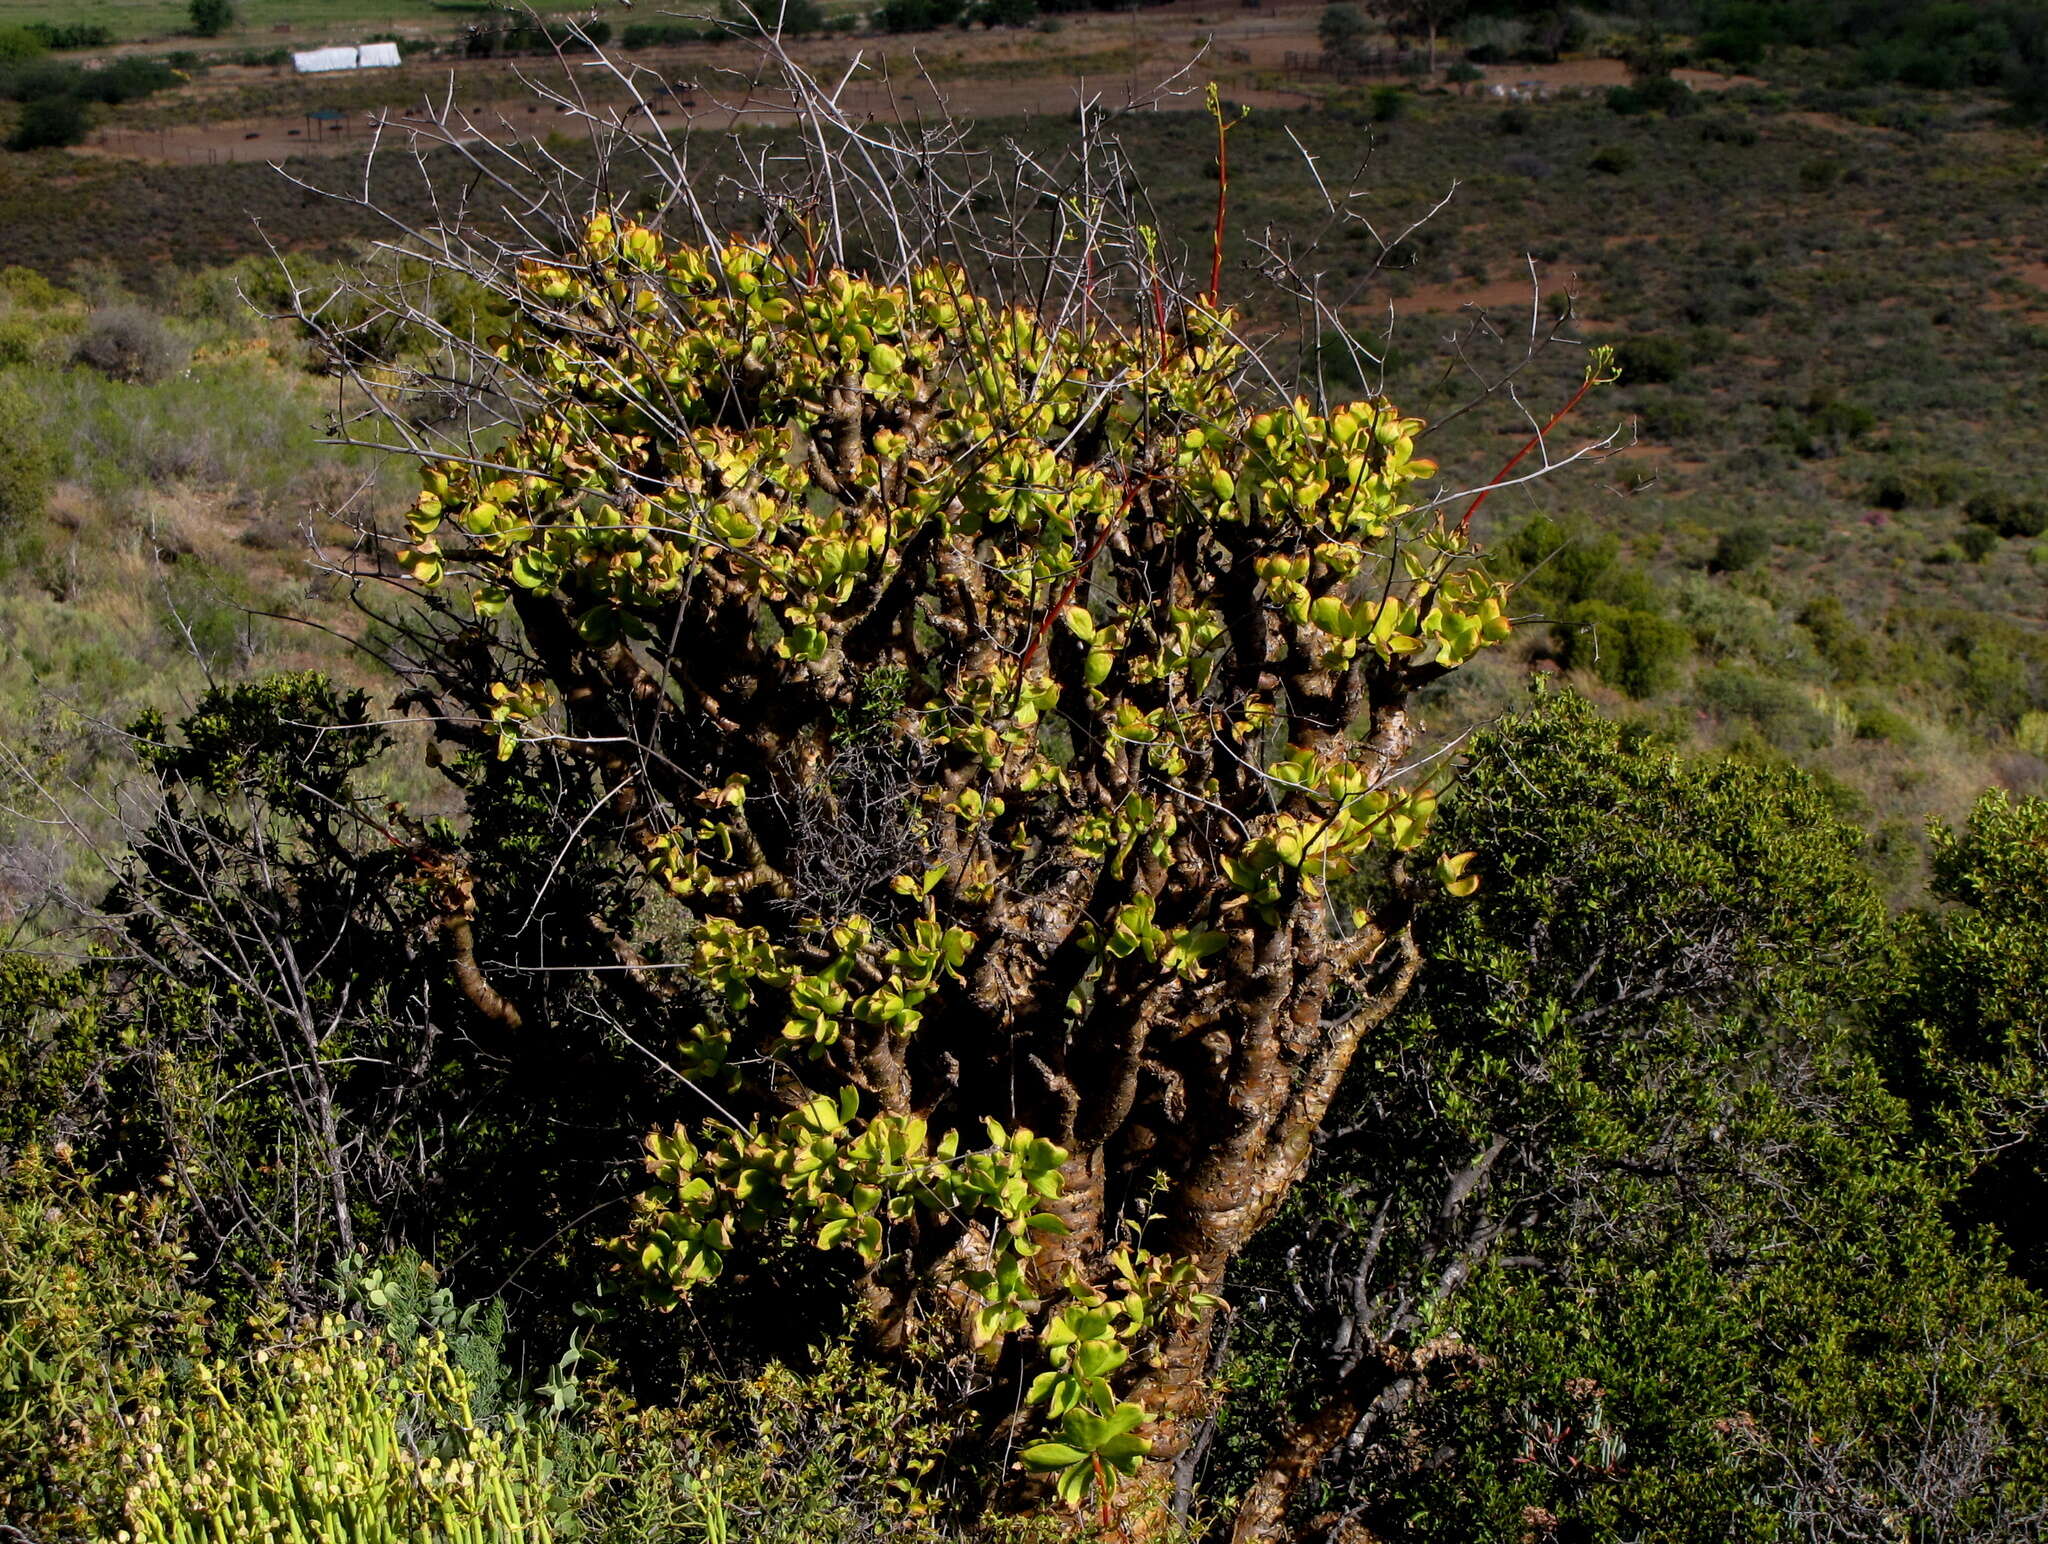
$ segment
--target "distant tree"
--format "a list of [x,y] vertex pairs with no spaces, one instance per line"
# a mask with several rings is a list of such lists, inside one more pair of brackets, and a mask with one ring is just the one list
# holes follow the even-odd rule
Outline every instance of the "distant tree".
[[26,27],[0,27],[0,64],[19,64],[43,57],[48,47],[47,39],[35,29]]
[[1471,0],[1366,0],[1366,10],[1393,30],[1398,41],[1418,32],[1426,39],[1426,68],[1433,75],[1437,67],[1437,50],[1440,33],[1461,20],[1469,8]]
[[8,147],[18,151],[67,147],[83,142],[91,126],[90,110],[85,102],[75,96],[67,94],[32,98],[23,105]]
[[1354,61],[1360,57],[1371,29],[1368,19],[1355,3],[1339,3],[1326,6],[1318,22],[1318,36],[1323,52],[1339,60]]
[[188,11],[192,30],[202,37],[216,37],[231,29],[237,22],[237,13],[231,0],[190,0]]

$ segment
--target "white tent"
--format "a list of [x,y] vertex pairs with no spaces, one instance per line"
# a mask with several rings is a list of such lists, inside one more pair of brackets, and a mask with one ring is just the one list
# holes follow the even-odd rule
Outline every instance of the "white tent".
[[299,73],[321,73],[358,68],[358,49],[353,46],[339,46],[294,53],[293,60],[295,70]]
[[389,41],[355,46],[349,45],[329,47],[293,54],[293,63],[297,73],[321,73],[368,68],[397,67],[401,62],[397,44]]

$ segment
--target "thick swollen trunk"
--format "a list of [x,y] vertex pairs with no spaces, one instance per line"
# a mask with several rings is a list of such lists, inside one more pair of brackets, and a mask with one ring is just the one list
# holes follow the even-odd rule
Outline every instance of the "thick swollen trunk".
[[[1327,1020],[1334,960],[1318,960],[1297,992],[1286,994],[1248,1053],[1242,1046],[1222,1106],[1225,1116],[1207,1142],[1201,1125],[1187,1129],[1192,1161],[1181,1188],[1167,1196],[1163,1249],[1196,1260],[1206,1287],[1223,1291],[1231,1264],[1277,1211],[1306,1167],[1312,1144],[1353,1056],[1367,1034],[1399,1006],[1414,977],[1420,958],[1405,927],[1391,937],[1372,932],[1344,941],[1343,949],[1372,950],[1380,977],[1375,990],[1331,1025]],[[1152,1414],[1153,1459],[1160,1476],[1169,1476],[1214,1411],[1211,1353],[1219,1317],[1212,1311],[1168,1334],[1155,1358],[1130,1391]]]

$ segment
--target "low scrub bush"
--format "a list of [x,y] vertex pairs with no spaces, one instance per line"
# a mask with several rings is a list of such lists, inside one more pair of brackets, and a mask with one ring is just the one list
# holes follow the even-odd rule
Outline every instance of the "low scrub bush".
[[1684,626],[1655,613],[1595,600],[1573,607],[1568,626],[1563,630],[1564,660],[1568,668],[1588,668],[1604,681],[1641,700],[1669,690],[1678,683],[1682,666],[1690,650],[1690,638]]
[[22,152],[44,149],[63,148],[82,143],[92,123],[86,105],[76,97],[58,96],[35,99],[26,103],[21,110],[15,130],[8,143],[10,149]]
[[0,531],[27,525],[41,517],[50,490],[55,460],[44,431],[39,410],[20,386],[6,376],[0,376]]
[[118,306],[103,310],[93,315],[75,348],[76,359],[111,379],[132,384],[156,384],[182,368],[189,351],[159,318],[136,306]]
[[1707,672],[1699,679],[1699,695],[1703,705],[1724,719],[1747,721],[1770,747],[1780,751],[1811,750],[1832,742],[1837,728],[1833,718],[1816,705],[1806,691],[1792,683],[1740,666],[1728,665]]
[[1998,537],[2017,538],[2032,538],[2048,533],[2048,499],[2039,495],[2004,492],[1986,492],[1974,495],[1966,502],[1965,513],[1971,522]]

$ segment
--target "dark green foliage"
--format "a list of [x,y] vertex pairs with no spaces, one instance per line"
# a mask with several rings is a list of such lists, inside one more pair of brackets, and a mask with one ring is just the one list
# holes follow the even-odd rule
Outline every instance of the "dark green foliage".
[[964,0],[887,0],[874,14],[876,25],[882,30],[893,33],[927,31],[955,24],[966,14]]
[[1964,509],[1970,521],[1999,537],[2033,538],[2048,532],[2048,499],[2036,494],[2018,494],[2010,492],[1986,492],[1971,496]]
[[202,37],[216,37],[236,25],[237,15],[231,0],[189,0],[188,13],[193,32]]
[[1027,27],[1037,20],[1039,12],[1036,0],[980,0],[972,9],[972,19],[985,27]]
[[1327,5],[1318,20],[1317,35],[1324,52],[1339,59],[1352,60],[1361,53],[1371,30],[1369,22],[1357,5],[1341,3]]
[[1725,720],[1746,721],[1768,747],[1785,752],[1811,749],[1831,742],[1837,726],[1815,705],[1810,695],[1794,683],[1731,664],[1705,673],[1698,682],[1701,702]]
[[1940,1175],[1915,1164],[1905,1111],[1883,1091],[1843,1009],[1882,978],[1883,914],[1857,861],[1858,840],[1796,774],[1689,762],[1611,725],[1568,696],[1547,701],[1479,741],[1439,833],[1442,846],[1481,852],[1479,897],[1433,907],[1422,928],[1429,966],[1411,1006],[1366,1051],[1318,1164],[1237,1293],[1247,1303],[1223,1451],[1289,1404],[1298,1414],[1341,1392],[1374,1412],[1323,1464],[1301,1515],[1341,1512],[1388,1543],[1529,1538],[1721,1541],[1872,1537],[1886,1513],[1915,1517],[1918,1539],[2000,1539],[2048,1495],[2038,1435],[2048,1407],[2038,1301],[1949,1232]]
[[1740,572],[1750,568],[1769,555],[1772,545],[1768,532],[1757,524],[1745,523],[1723,533],[1719,539],[1709,565],[1710,571],[1718,573]]
[[1617,361],[1623,373],[1623,380],[1631,384],[1665,384],[1679,380],[1695,363],[1695,351],[1684,339],[1643,333],[1607,340],[1615,348]]
[[14,132],[9,141],[9,148],[18,151],[68,147],[82,142],[90,128],[90,114],[84,102],[72,96],[46,96],[29,100],[21,109]]
[[1965,1200],[1971,1215],[1998,1228],[2021,1257],[2036,1284],[2048,1284],[2048,1038],[2044,1038],[2043,1004],[2048,1002],[2048,801],[1991,793],[1980,799],[1963,831],[1936,830],[1932,890],[1944,909],[1915,914],[1903,929],[1901,987],[1887,1007],[1896,1080],[1923,1121],[1974,1172]]
[[632,22],[625,25],[620,35],[621,46],[628,51],[657,47],[672,47],[700,41],[704,39],[704,28],[693,24],[669,22]]
[[0,533],[26,526],[40,518],[50,490],[54,466],[53,452],[44,431],[42,414],[17,382],[0,374]]
[[1914,459],[1883,471],[1866,486],[1864,497],[1880,509],[1894,510],[1935,507],[1954,503],[1963,497],[1975,480],[1969,469],[1953,462]]
[[722,0],[721,15],[729,24],[737,25],[748,31],[761,31],[790,36],[805,36],[822,30],[825,22],[824,12],[816,0]]
[[1610,110],[1622,116],[1638,116],[1655,112],[1676,118],[1698,112],[1702,106],[1695,93],[1681,81],[1667,73],[1656,73],[1627,86],[1611,87],[1605,99]]
[[1681,666],[1690,652],[1691,638],[1684,626],[1652,611],[1626,607],[1600,600],[1589,600],[1572,608],[1570,625],[1562,630],[1564,664],[1569,668],[1586,668],[1634,698],[1647,698],[1669,690],[1679,682]]
[[72,23],[56,24],[41,22],[32,22],[24,29],[34,35],[44,46],[51,51],[109,47],[114,40],[110,29],[102,25],[90,23]]
[[1622,144],[1609,144],[1595,151],[1586,163],[1591,171],[1608,175],[1620,175],[1632,170],[1636,163],[1636,154],[1629,146]]
[[1664,599],[1642,570],[1619,561],[1619,544],[1612,536],[1571,530],[1545,517],[1537,517],[1512,535],[1502,549],[1510,571],[1526,575],[1517,591],[1518,604],[1556,622],[1560,657],[1567,668],[1584,668],[1634,697],[1651,696],[1675,687],[1692,644],[1687,629],[1663,615]]

